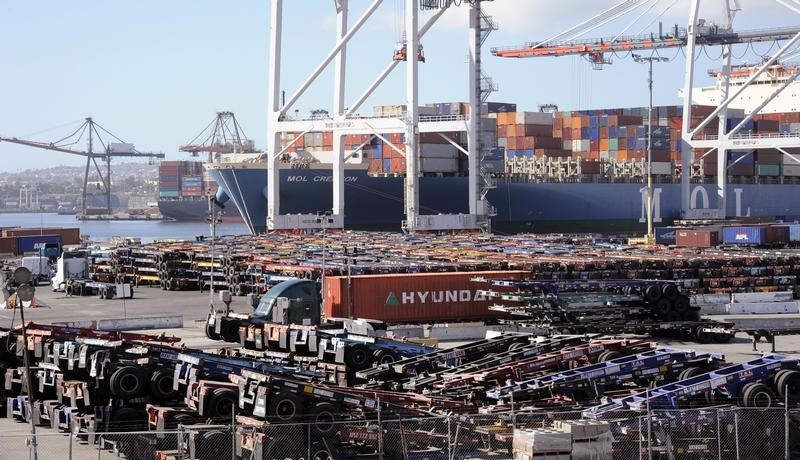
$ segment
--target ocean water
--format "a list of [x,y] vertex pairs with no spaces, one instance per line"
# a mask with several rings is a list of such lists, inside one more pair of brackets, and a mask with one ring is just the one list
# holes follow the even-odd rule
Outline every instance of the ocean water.
[[[0,227],[9,227],[16,226],[30,228],[37,228],[42,227],[46,235],[46,227],[79,227],[82,235],[89,235],[91,241],[110,241],[113,236],[128,237],[139,237],[144,242],[150,242],[154,239],[164,238],[175,239],[193,239],[199,235],[210,236],[210,224],[199,222],[130,221],[80,221],[73,215],[61,215],[53,213],[0,213]],[[217,225],[216,231],[217,235],[240,235],[249,233],[247,227],[242,223],[230,223],[224,222]]]

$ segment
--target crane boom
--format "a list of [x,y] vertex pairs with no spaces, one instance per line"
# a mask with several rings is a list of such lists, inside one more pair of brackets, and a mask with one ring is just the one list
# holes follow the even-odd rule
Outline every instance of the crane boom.
[[[606,53],[652,50],[681,47],[687,46],[688,33],[686,29],[675,26],[672,33],[635,36],[625,36],[613,38],[563,41],[555,41],[544,44],[528,42],[520,46],[490,48],[493,56],[514,58],[537,57],[551,57],[571,55],[599,55]],[[696,43],[700,45],[724,45],[773,41],[790,39],[800,31],[799,27],[791,27],[751,30],[742,32],[737,32],[715,25],[702,25],[696,37]]]
[[[86,167],[84,175],[83,193],[82,194],[83,216],[87,215],[88,177],[93,164],[102,183],[102,190],[105,197],[106,205],[105,209],[107,213],[111,214],[111,159],[115,157],[140,158],[165,158],[165,153],[143,152],[136,151],[132,144],[123,143],[118,137],[112,134],[94,122],[89,116],[82,125],[71,134],[64,138],[53,142],[40,142],[21,139],[13,137],[9,138],[0,136],[0,141],[36,148],[86,157]],[[82,139],[84,135],[88,135],[88,151],[79,151],[57,145],[70,139],[71,143],[66,145],[73,145]],[[100,140],[101,131],[119,141],[118,145],[114,143],[109,144]],[[93,140],[95,136],[103,147],[102,151],[94,152],[93,147]],[[98,159],[105,162],[105,175],[97,163]]]
[[[0,136],[0,141],[4,141],[6,142],[38,148],[72,154],[87,157],[91,155],[89,153],[65,148],[57,146],[51,143],[36,142],[15,138],[9,138]],[[100,154],[92,154],[92,156],[104,156]]]

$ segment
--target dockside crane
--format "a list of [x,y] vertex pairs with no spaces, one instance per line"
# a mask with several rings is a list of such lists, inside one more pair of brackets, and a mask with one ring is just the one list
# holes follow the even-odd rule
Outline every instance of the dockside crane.
[[246,137],[233,112],[227,111],[216,112],[216,117],[194,138],[185,145],[180,146],[179,151],[191,153],[195,158],[202,152],[206,152],[208,156],[207,161],[210,163],[215,161],[219,162],[221,154],[240,153],[256,153],[253,142]]
[[[111,159],[117,157],[137,158],[160,159],[166,158],[164,153],[140,152],[132,144],[124,142],[118,137],[111,133],[94,121],[91,117],[87,117],[81,125],[69,135],[53,142],[41,142],[9,137],[0,136],[1,141],[37,148],[82,156],[86,158],[82,195],[82,216],[87,216],[87,204],[89,175],[93,165],[100,179],[100,189],[105,198],[105,210],[107,214],[111,214]],[[87,151],[81,151],[70,147],[85,138],[87,142]],[[110,137],[116,142],[107,142],[103,140],[103,134]],[[97,142],[103,148],[99,151],[95,151]],[[105,174],[98,160],[105,163]]]
[[[686,29],[676,26],[666,33],[660,29],[658,33],[625,35],[630,28],[647,13],[663,3],[656,0],[623,0],[612,7],[546,40],[508,47],[495,47],[490,50],[494,56],[507,58],[552,57],[573,55],[586,56],[596,70],[602,69],[603,65],[612,63],[607,54],[627,56],[637,51],[650,51],[656,55],[659,49],[686,48],[681,159],[681,201],[682,217],[686,219],[725,219],[726,212],[727,151],[745,146],[750,149],[774,148],[789,156],[785,149],[800,147],[800,138],[797,134],[767,135],[741,133],[742,128],[783,90],[800,75],[796,74],[774,89],[758,108],[749,113],[732,129],[727,129],[727,110],[734,100],[763,74],[773,68],[781,57],[797,56],[798,52],[796,45],[800,40],[800,27],[795,26],[753,30],[738,32],[733,30],[732,23],[741,8],[738,0],[723,0],[727,20],[724,25],[715,24],[699,18],[700,0],[691,0],[689,7],[689,20]],[[722,46],[723,71],[721,75],[722,85],[719,107],[692,127],[692,89],[694,85],[696,47]],[[717,184],[718,208],[709,210],[692,209],[690,175],[693,161],[692,150],[698,148],[709,149],[703,157],[717,150]],[[738,44],[751,44],[760,42],[775,42],[779,50],[765,59],[743,84],[731,87],[731,46]],[[635,14],[635,19],[616,36],[596,39],[578,39],[583,35],[621,17]],[[719,123],[719,135],[703,135],[702,130],[711,122]],[[775,0],[787,9],[787,13],[800,14],[800,5]],[[672,2],[644,27],[646,28],[666,12],[677,2]],[[644,7],[642,12],[634,11]]]

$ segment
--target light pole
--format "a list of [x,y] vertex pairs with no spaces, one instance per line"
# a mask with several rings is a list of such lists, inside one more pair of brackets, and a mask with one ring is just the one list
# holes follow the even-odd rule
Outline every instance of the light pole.
[[333,223],[332,215],[332,211],[317,212],[316,224],[321,224],[322,232],[322,252],[321,275],[321,283],[320,290],[323,301],[323,308],[324,310],[325,284],[325,273],[326,251],[326,240],[325,240],[327,224]]
[[214,273],[215,253],[217,217],[216,208],[218,206],[223,207],[217,201],[213,194],[208,194],[209,214],[209,218],[211,242],[210,248],[211,250],[211,260],[209,286],[209,306],[212,314],[214,314],[213,297],[214,299]]
[[647,244],[655,244],[652,215],[653,211],[652,156],[652,135],[653,83],[653,62],[668,62],[667,58],[656,56],[643,57],[637,54],[631,54],[634,61],[638,63],[647,63],[649,67],[648,72],[648,87],[649,97],[648,112],[647,135],[647,204],[646,208],[647,222],[647,233],[646,238]]

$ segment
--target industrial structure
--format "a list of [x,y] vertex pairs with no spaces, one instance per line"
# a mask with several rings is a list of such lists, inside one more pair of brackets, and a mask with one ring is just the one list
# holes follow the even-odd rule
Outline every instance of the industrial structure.
[[[480,159],[483,149],[493,146],[479,144],[480,114],[480,103],[486,99],[493,88],[492,82],[481,75],[480,49],[488,34],[495,27],[489,17],[481,12],[481,0],[463,3],[470,9],[469,42],[470,46],[469,69],[469,93],[470,115],[420,117],[418,113],[418,65],[423,54],[406,50],[421,50],[420,40],[453,2],[438,2],[409,0],[405,1],[405,42],[401,43],[384,70],[366,90],[350,105],[345,104],[347,46],[355,34],[375,12],[383,0],[374,0],[352,27],[348,27],[349,0],[336,0],[336,44],[298,89],[284,104],[281,100],[281,89],[283,0],[276,0],[271,3],[269,80],[268,153],[268,229],[320,228],[316,214],[281,215],[278,161],[284,152],[307,132],[324,130],[333,131],[334,144],[333,173],[333,198],[330,228],[342,228],[344,223],[344,146],[341,137],[346,134],[367,134],[375,136],[392,145],[381,133],[405,133],[406,149],[394,148],[406,157],[405,200],[406,219],[403,226],[407,232],[453,229],[488,229],[492,210],[484,196],[491,185],[491,180],[480,176]],[[467,130],[468,135],[469,181],[469,213],[452,215],[424,215],[420,213],[418,182],[420,170],[417,160],[417,135],[426,132],[442,133]],[[364,118],[354,116],[355,112],[392,71],[402,59],[406,64],[406,113],[386,118]],[[289,120],[286,114],[332,60],[335,65],[333,115],[327,119]],[[418,23],[420,8],[436,10],[422,27]],[[301,132],[287,145],[281,145],[281,132]]]
[[[82,217],[94,212],[87,205],[88,190],[90,173],[93,166],[99,177],[98,188],[104,197],[105,207],[100,209],[103,214],[111,214],[112,210],[111,191],[111,158],[147,158],[151,160],[155,158],[164,159],[165,153],[140,152],[130,143],[126,143],[95,122],[91,117],[87,117],[83,123],[74,131],[65,137],[50,143],[25,140],[16,138],[0,137],[0,141],[4,141],[26,146],[82,156],[86,158],[86,164],[83,181],[82,202]],[[87,143],[87,151],[81,151],[68,147],[79,142],[85,138]],[[116,142],[107,142],[102,139],[101,132],[111,137]],[[100,143],[102,150],[96,151],[96,142]],[[105,162],[105,173],[101,166]],[[101,164],[97,164],[99,159]]]
[[[789,27],[737,32],[733,28],[734,18],[741,9],[739,0],[724,0],[727,24],[717,25],[699,18],[700,0],[693,0],[690,5],[688,26],[685,30],[676,26],[672,32],[624,37],[627,27],[617,36],[611,38],[575,40],[575,38],[617,18],[649,5],[645,12],[656,5],[652,0],[631,0],[620,2],[613,7],[549,39],[516,47],[492,48],[491,53],[499,57],[548,57],[574,55],[586,55],[597,69],[612,62],[605,54],[683,47],[686,49],[682,137],[681,200],[683,217],[688,219],[711,218],[724,219],[726,207],[726,169],[732,165],[727,164],[727,152],[736,149],[774,148],[800,162],[784,149],[800,147],[800,135],[794,132],[777,135],[743,134],[742,128],[800,75],[795,74],[774,90],[761,104],[734,127],[727,129],[728,109],[732,102],[776,62],[796,54],[795,46],[800,38],[800,27]],[[693,127],[692,112],[692,94],[695,81],[695,64],[699,45],[722,45],[721,95],[718,108]],[[718,160],[717,186],[718,208],[698,210],[691,207],[690,173],[693,161],[692,152],[694,148],[708,149],[704,156],[716,153]],[[767,58],[745,82],[732,91],[730,86],[732,45],[787,40],[771,57]],[[703,128],[716,120],[720,123],[718,136],[699,135]],[[800,7],[777,1],[795,14],[800,14]]]

